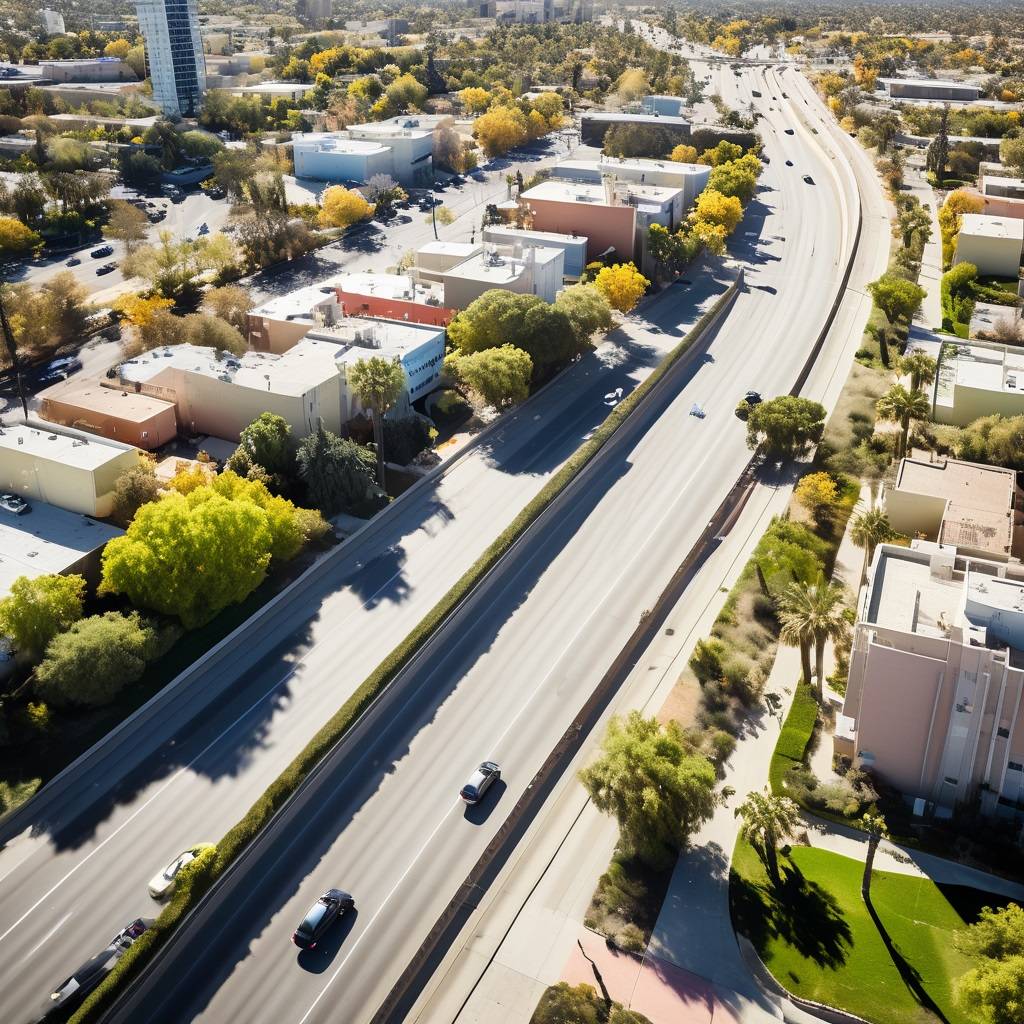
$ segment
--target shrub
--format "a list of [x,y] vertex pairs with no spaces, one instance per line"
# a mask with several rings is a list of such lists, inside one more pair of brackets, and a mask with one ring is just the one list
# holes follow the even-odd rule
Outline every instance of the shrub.
[[410,416],[390,421],[387,417],[383,420],[384,440],[384,450],[389,460],[398,465],[406,465],[422,452],[431,446],[436,433],[424,419],[418,416]]
[[628,923],[617,933],[615,941],[618,947],[630,952],[642,952],[646,947],[646,942],[643,933],[637,925],[632,923]]
[[715,762],[720,765],[724,763],[732,754],[736,745],[736,738],[730,733],[722,730],[718,730],[712,734],[710,742],[712,750],[712,757]]
[[723,661],[727,652],[725,644],[714,637],[698,641],[689,660],[689,665],[700,683],[704,684],[712,680],[722,679],[723,669]]

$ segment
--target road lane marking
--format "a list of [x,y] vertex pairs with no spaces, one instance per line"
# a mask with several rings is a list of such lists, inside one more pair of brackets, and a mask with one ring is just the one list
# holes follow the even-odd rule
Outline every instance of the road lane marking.
[[34,946],[29,950],[21,960],[22,963],[29,959],[43,946],[50,940],[53,936],[73,915],[74,911],[71,911],[58,921],[56,925]]

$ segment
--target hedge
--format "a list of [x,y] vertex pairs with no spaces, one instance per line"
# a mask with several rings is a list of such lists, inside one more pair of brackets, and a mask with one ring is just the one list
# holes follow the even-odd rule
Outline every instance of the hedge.
[[793,703],[784,723],[773,754],[769,771],[771,791],[778,796],[785,795],[783,780],[790,768],[802,766],[817,721],[818,703],[810,686],[802,681],[798,684]]
[[130,982],[139,975],[185,916],[303,783],[312,770],[349,731],[363,713],[530,526],[600,452],[635,409],[694,344],[718,313],[729,303],[739,284],[737,279],[658,366],[634,391],[614,408],[594,434],[573,455],[398,646],[378,666],[217,845],[215,853],[179,885],[175,896],[151,928],[135,943],[71,1019],[70,1024],[90,1024],[100,1019]]

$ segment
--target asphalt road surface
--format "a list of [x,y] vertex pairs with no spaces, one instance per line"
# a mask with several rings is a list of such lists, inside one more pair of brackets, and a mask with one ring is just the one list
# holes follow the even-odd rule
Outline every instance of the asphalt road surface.
[[[843,225],[834,180],[809,131],[783,132],[796,118],[784,102],[771,103],[760,69],[737,79],[738,99],[752,86],[762,91],[769,165],[734,246],[750,276],[730,315],[687,365],[679,392],[628,421],[622,440],[544,529],[534,531],[489,583],[485,597],[453,622],[438,645],[405,677],[402,702],[373,739],[323,774],[304,819],[277,840],[266,856],[247,866],[242,889],[197,920],[155,981],[120,1018],[156,1021],[367,1021],[555,743],[702,529],[750,456],[733,405],[748,387],[769,395],[789,390],[827,315],[840,280],[852,229]],[[314,897],[333,885],[354,892],[359,911],[316,951],[298,954],[288,939]],[[490,757],[503,766],[503,784],[478,810],[464,811],[457,792],[473,766]],[[706,410],[704,419],[689,414],[694,403]]]

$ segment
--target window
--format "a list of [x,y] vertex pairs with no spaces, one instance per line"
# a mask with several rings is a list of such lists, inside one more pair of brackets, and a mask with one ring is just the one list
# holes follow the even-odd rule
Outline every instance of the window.
[[1004,739],[1009,738],[1009,732],[1008,728],[1002,727],[997,728],[997,736]]
[[953,777],[947,776],[944,779],[944,783],[956,786],[958,783],[958,779]]
[[1020,772],[1024,772],[1024,766],[1020,763],[1012,761],[1009,761],[1007,765],[1007,770],[1012,771]]

